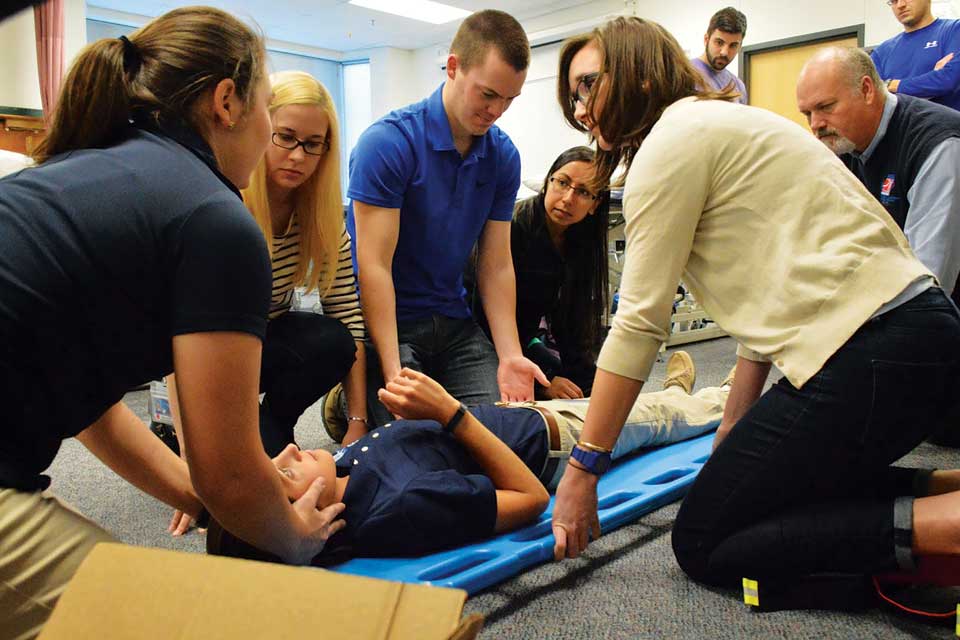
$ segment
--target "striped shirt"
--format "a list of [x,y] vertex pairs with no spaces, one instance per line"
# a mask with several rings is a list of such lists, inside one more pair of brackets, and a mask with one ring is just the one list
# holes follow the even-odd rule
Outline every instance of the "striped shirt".
[[[350,331],[354,339],[359,341],[365,339],[366,335],[351,257],[351,239],[344,226],[342,228],[338,262],[335,278],[328,292],[320,297],[323,313],[342,322]],[[273,319],[289,310],[297,283],[293,282],[300,256],[300,231],[297,216],[293,214],[287,232],[283,235],[274,235],[272,242],[272,266],[273,284],[269,318]]]

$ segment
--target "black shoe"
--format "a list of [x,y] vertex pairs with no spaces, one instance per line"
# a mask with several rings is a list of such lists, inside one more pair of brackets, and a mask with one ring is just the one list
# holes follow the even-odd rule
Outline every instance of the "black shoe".
[[175,430],[172,426],[158,422],[151,422],[150,429],[169,448],[178,456],[180,455],[180,449]]

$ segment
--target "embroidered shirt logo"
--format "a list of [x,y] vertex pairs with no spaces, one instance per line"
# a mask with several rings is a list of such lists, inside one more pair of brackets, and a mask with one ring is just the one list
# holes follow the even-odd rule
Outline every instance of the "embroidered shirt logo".
[[930,41],[926,43],[924,48],[927,49],[931,48],[935,48],[939,46],[937,40],[933,40],[935,41]]
[[891,193],[894,186],[895,180],[895,174],[889,174],[884,180],[882,184],[881,193],[882,196],[889,196]]

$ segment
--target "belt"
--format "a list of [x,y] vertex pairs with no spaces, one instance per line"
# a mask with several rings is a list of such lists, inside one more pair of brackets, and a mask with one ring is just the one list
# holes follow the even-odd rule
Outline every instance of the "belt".
[[548,409],[544,407],[530,404],[529,408],[539,413],[546,423],[549,441],[549,446],[551,451],[561,451],[562,446],[561,441],[558,423],[555,415]]
[[[523,402],[521,403],[497,403],[498,406],[503,406],[530,409],[538,413],[544,421],[548,437],[549,452],[563,452],[563,448],[557,417],[547,408],[537,405],[533,402]],[[555,488],[561,461],[565,460],[568,455],[552,455],[548,452],[543,468],[538,477],[548,489]]]

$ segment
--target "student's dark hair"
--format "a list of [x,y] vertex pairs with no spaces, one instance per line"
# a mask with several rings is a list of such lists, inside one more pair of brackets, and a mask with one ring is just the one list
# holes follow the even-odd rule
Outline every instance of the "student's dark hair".
[[530,46],[525,32],[517,20],[508,14],[498,10],[489,9],[476,12],[466,18],[459,28],[451,44],[450,52],[457,55],[461,67],[465,70],[475,65],[483,63],[489,50],[492,46],[504,61],[518,72],[526,70],[530,60]]
[[[572,127],[588,133],[588,128],[576,120],[569,75],[572,58],[591,42],[599,48],[602,58],[600,74],[586,108],[607,142],[613,146],[611,151],[598,150],[594,185],[599,188],[607,185],[614,171],[621,163],[628,168],[643,141],[668,106],[680,99],[693,96],[703,99],[734,100],[740,95],[730,87],[718,92],[704,89],[702,78],[692,65],[675,38],[658,23],[635,17],[619,17],[602,25],[590,33],[568,40],[561,49],[558,77],[558,99],[565,118]],[[605,95],[602,114],[594,112],[598,89]]]
[[124,136],[132,117],[184,122],[200,132],[194,107],[199,96],[225,79],[233,79],[237,93],[249,108],[257,83],[263,78],[265,53],[262,37],[229,13],[210,7],[182,7],[166,13],[130,34],[127,41],[120,39],[102,39],[91,44],[78,55],[63,84],[47,136],[34,154],[35,161],[41,162],[54,155],[75,149],[108,147]]
[[747,20],[745,15],[740,11],[733,7],[727,7],[718,11],[712,16],[708,26],[707,34],[711,34],[718,29],[728,33],[745,35],[747,28]]
[[[558,304],[548,320],[554,334],[580,346],[583,351],[595,355],[603,336],[602,331],[609,306],[608,265],[609,189],[598,190],[599,200],[593,213],[567,229],[564,235],[564,264]],[[562,152],[551,165],[538,195],[518,204],[515,213],[516,223],[529,228],[546,225],[545,200],[550,178],[560,169],[571,162],[594,163],[595,152],[586,146],[577,146]]]

